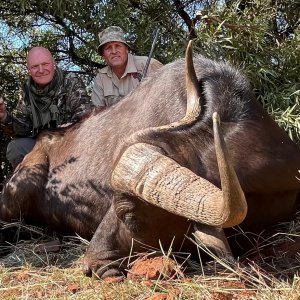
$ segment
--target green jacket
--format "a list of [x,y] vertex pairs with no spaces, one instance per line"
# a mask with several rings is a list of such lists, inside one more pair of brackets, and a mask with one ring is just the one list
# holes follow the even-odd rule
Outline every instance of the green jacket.
[[[46,110],[50,112],[50,122],[48,117],[47,121],[41,119],[39,123],[43,125],[38,126],[35,120],[37,119],[35,110],[30,95],[30,91],[28,87],[28,81],[23,86],[23,96],[17,106],[15,114],[8,114],[8,117],[2,126],[5,132],[13,137],[31,136],[34,137],[44,129],[49,128],[54,128],[60,125],[77,121],[80,116],[91,109],[91,105],[90,98],[87,94],[85,86],[82,80],[73,73],[59,70],[62,77],[62,86],[59,87],[59,91],[51,98],[51,106]],[[41,114],[41,115],[43,119],[43,114]]]

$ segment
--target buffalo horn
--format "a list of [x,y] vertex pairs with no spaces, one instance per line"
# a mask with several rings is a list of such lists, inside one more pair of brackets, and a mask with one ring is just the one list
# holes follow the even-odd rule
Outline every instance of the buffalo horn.
[[222,185],[224,192],[205,179],[198,176],[190,170],[180,165],[170,158],[164,155],[159,147],[143,143],[137,143],[126,149],[117,164],[112,174],[111,182],[113,187],[117,190],[137,196],[150,203],[160,207],[170,212],[207,225],[222,227],[230,227],[241,223],[245,217],[247,209],[245,198],[238,181],[235,180],[236,176],[234,171],[227,162],[227,154],[224,150],[224,144],[220,135],[218,119],[216,114],[214,114],[214,133],[220,136],[215,137],[218,163],[221,168],[220,173]]
[[161,127],[151,128],[157,132],[161,132],[173,130],[178,130],[190,125],[197,121],[201,111],[200,92],[197,77],[195,71],[193,62],[192,41],[190,40],[188,44],[187,49],[185,55],[185,67],[186,77],[187,101],[186,113],[184,117],[178,121],[175,121],[167,125],[159,126]]
[[200,91],[197,78],[194,67],[193,62],[192,44],[192,40],[190,40],[187,47],[186,54],[186,81],[187,97],[187,101],[186,118],[188,115],[190,119],[196,118],[199,116],[201,108],[200,101]]
[[237,175],[230,162],[229,155],[223,136],[221,132],[219,115],[215,112],[213,115],[213,127],[215,147],[217,159],[221,182],[221,187],[223,194],[224,202],[228,204],[228,209],[230,210],[230,214],[236,218],[236,221],[232,220],[232,222],[238,224],[238,220],[242,220],[240,222],[246,217],[247,211],[247,204],[244,193],[240,185]]

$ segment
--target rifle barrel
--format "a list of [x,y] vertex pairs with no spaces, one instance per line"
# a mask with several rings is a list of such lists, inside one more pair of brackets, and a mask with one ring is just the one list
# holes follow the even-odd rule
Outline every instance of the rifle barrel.
[[143,70],[143,72],[141,80],[142,81],[146,76],[150,63],[154,50],[155,46],[158,36],[159,29],[157,27],[155,34],[154,40],[153,40],[150,52],[145,66]]

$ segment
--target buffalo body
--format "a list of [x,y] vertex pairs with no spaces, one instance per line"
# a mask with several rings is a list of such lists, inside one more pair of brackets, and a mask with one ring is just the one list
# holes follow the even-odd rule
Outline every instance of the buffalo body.
[[[199,113],[192,122],[177,124],[186,115],[188,99],[183,59],[165,66],[154,75],[146,79],[139,87],[117,104],[104,110],[92,113],[89,117],[72,126],[41,134],[34,149],[17,168],[3,190],[0,209],[0,219],[8,221],[21,218],[30,223],[46,224],[64,234],[76,233],[91,241],[85,256],[85,270],[87,274],[93,272],[102,277],[120,274],[120,263],[115,261],[129,254],[133,240],[137,240],[136,249],[141,251],[142,243],[157,248],[160,242],[166,249],[171,245],[173,250],[185,250],[194,247],[189,241],[184,241],[184,237],[194,231],[190,218],[174,213],[145,201],[142,196],[115,186],[112,182],[113,173],[126,150],[136,144],[149,145],[166,157],[221,189],[220,169],[216,157],[212,116],[215,111],[220,116],[222,133],[231,165],[235,171],[248,205],[248,211],[245,219],[240,225],[244,230],[259,231],[277,222],[292,218],[296,211],[300,183],[297,177],[300,166],[300,154],[299,149],[265,111],[257,101],[246,78],[237,70],[224,62],[214,62],[199,55],[194,57],[194,66],[197,78],[196,89],[200,98]],[[226,227],[208,223],[205,228]],[[136,189],[143,189],[144,185],[140,184]],[[140,150],[141,159],[146,155]],[[213,214],[213,208],[207,214]]]

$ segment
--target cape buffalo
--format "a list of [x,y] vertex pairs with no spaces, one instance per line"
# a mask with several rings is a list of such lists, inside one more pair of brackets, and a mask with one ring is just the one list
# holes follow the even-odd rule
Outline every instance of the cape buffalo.
[[300,165],[300,150],[263,109],[256,99],[245,76],[227,63],[213,61],[198,55],[193,58],[190,44],[187,49],[186,58],[167,65],[146,80],[136,89],[119,103],[100,112],[95,112],[80,122],[69,127],[41,134],[33,151],[25,157],[3,189],[0,210],[0,219],[9,221],[21,217],[26,221],[47,224],[62,233],[76,233],[91,240],[84,258],[84,271],[87,275],[94,274],[101,277],[122,275],[122,266],[117,260],[129,254],[134,239],[141,243],[134,243],[134,249],[142,252],[142,243],[153,247],[168,247],[172,244],[172,250],[185,250],[195,246],[189,241],[183,242],[185,236],[195,233],[196,238],[220,253],[230,254],[230,249],[222,229],[239,224],[245,230],[260,230],[276,222],[289,219],[295,214],[300,183],[297,178]]

